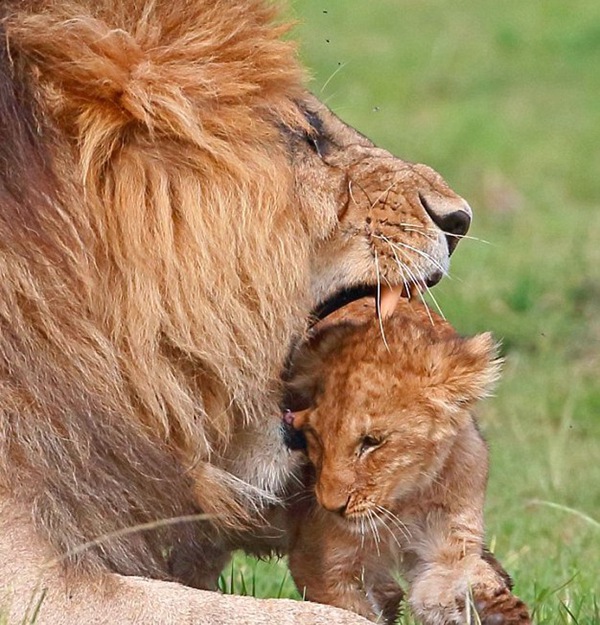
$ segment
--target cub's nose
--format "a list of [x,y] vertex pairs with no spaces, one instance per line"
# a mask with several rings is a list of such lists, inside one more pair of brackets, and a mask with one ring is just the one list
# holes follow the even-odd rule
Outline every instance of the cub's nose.
[[339,514],[340,516],[344,516],[348,506],[348,499],[344,504],[340,505],[338,505],[334,504],[328,507],[326,505],[325,507],[332,512]]
[[459,197],[450,199],[444,198],[433,198],[427,197],[423,194],[419,194],[420,201],[431,220],[443,231],[447,238],[449,253],[452,254],[460,239],[467,233],[471,223],[472,217],[472,210],[466,201]]
[[321,506],[327,510],[338,514],[341,516],[345,515],[349,503],[350,497],[346,497],[340,493],[326,493],[320,492],[317,488],[317,498]]

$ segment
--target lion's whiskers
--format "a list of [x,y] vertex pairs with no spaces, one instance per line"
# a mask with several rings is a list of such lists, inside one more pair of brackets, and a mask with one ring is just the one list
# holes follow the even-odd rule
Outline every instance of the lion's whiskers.
[[[414,284],[422,283],[424,280],[420,280],[410,268],[398,258],[395,247],[387,237],[382,234],[376,236],[389,245],[397,265],[401,276],[402,276],[402,281],[407,291],[409,290],[409,286],[411,282]],[[425,309],[429,318],[431,325],[435,325],[428,307],[426,305]],[[405,270],[410,279],[407,281],[404,275]],[[419,297],[423,302],[423,297],[419,291]],[[404,251],[399,249],[398,251],[406,255]]]
[[314,498],[312,493],[308,491],[301,491],[288,496],[284,500],[288,503],[299,503],[307,501],[312,501]]
[[405,233],[406,232],[410,232],[417,233],[423,236],[430,241],[436,243],[438,242],[438,238],[431,234],[429,234],[421,230],[419,230],[412,228],[404,228]]
[[[440,316],[445,320],[446,318],[437,300],[430,289],[425,282],[423,282],[426,291],[428,295],[432,301]],[[420,298],[423,303],[426,303],[422,293],[419,293]],[[434,324],[433,319],[430,313],[428,312],[429,318],[433,326]],[[425,306],[426,310],[429,311],[428,307]]]
[[[389,245],[395,259],[404,284],[408,288],[409,284],[404,277],[404,271],[408,274],[410,281],[415,284],[421,284],[425,285],[425,288],[432,300],[441,317],[445,320],[445,316],[433,294],[421,276],[416,275],[414,271],[410,269],[408,265],[400,260],[397,255],[396,250],[405,256],[407,256],[407,252],[394,245],[388,238],[383,235],[375,235]],[[431,324],[435,325],[433,318],[427,306],[424,306],[429,317]],[[421,301],[425,303],[423,296],[420,291],[418,294]]]
[[452,233],[441,229],[424,226],[417,224],[402,223],[398,223],[405,231],[409,231],[409,228],[413,228],[415,232],[423,233],[428,232],[439,234],[440,232],[447,237],[452,237],[460,240],[465,239],[471,240],[488,245],[495,245],[495,244],[486,240],[469,235]]
[[[300,487],[304,487],[304,482],[301,475],[294,471],[290,471],[289,481],[294,484]],[[311,495],[305,491],[299,491],[289,496],[288,499],[292,499],[298,497]]]
[[443,275],[448,277],[452,279],[448,274],[447,268],[443,267],[440,262],[435,259],[429,254],[412,246],[402,242],[392,242],[388,240],[391,246],[397,245],[416,253],[424,258],[433,264],[436,268],[440,270]]
[[[330,75],[327,79],[322,86],[319,93],[323,93],[329,84],[337,74],[345,68],[347,64],[347,62],[345,62],[341,64],[337,66],[337,67]],[[324,100],[325,103],[328,100]]]
[[[392,248],[396,248],[401,252],[400,247],[405,248],[405,249],[416,253],[430,262],[445,276],[452,279],[447,269],[442,266],[439,262],[429,254],[402,242],[394,242],[384,235],[380,233],[372,235],[375,237],[388,243]],[[406,252],[404,252],[405,256]]]
[[[404,270],[415,284],[424,284],[425,289],[435,306],[438,312],[444,320],[445,316],[440,306],[431,290],[426,283],[422,276],[418,276],[410,269],[406,263],[400,261],[395,251],[396,250],[407,258],[408,254],[405,250],[401,249],[399,245],[394,243],[388,238],[383,235],[375,235],[375,236],[389,245],[392,250],[402,276],[404,276]],[[434,325],[434,321],[429,312],[429,309],[426,307],[432,325]],[[424,301],[422,296],[419,292],[420,299]],[[411,246],[404,246],[411,250]],[[448,275],[446,271],[444,275]]]
[[[416,292],[419,299],[424,306],[427,315],[432,326],[434,326],[435,322],[425,299],[422,291],[420,289]],[[416,282],[414,283],[424,284],[424,280],[419,276],[415,275],[415,273],[411,272],[412,279]],[[441,316],[445,319],[445,317],[439,305],[433,296],[432,298]],[[428,287],[425,284],[425,288],[431,297],[431,293]]]
[[[405,274],[405,270],[410,274],[410,269],[401,262],[394,248],[390,246],[390,248],[394,256],[397,266],[399,272],[401,276],[402,282],[405,289],[410,299],[410,291],[409,287],[411,281],[406,279]],[[389,243],[389,240],[383,235],[379,235],[384,241]]]
[[[379,311],[381,304],[381,278],[378,257],[377,251],[374,247],[375,262],[377,282],[377,307]],[[378,314],[378,319],[380,331],[384,344],[387,350],[390,351],[390,349],[386,339],[383,324],[382,316]]]
[[433,483],[434,483],[439,487],[448,492],[450,492],[451,488],[448,484],[444,483],[441,479],[437,474],[433,474],[427,471],[420,471],[419,474],[420,476],[424,477]]
[[348,192],[351,199],[354,205],[358,206],[358,203],[355,198],[353,192],[352,187],[354,183],[354,181],[350,178],[348,181]]
[[383,197],[385,194],[386,198],[384,202],[383,202],[385,206],[387,204],[387,200],[389,196],[390,191],[401,181],[397,180],[394,180],[387,188],[382,191],[375,201],[371,203],[370,208],[373,208]]

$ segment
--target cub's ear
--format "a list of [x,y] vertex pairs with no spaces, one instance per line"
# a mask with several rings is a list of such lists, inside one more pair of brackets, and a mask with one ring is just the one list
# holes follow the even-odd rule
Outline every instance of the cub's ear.
[[297,346],[292,352],[284,379],[285,385],[284,396],[281,407],[295,413],[315,406],[323,389],[328,368],[327,359],[331,354],[335,354],[349,330],[346,326],[340,325],[317,332],[306,341]]
[[495,342],[490,333],[483,333],[470,338],[464,338],[456,337],[440,345],[434,354],[436,362],[432,363],[432,381],[434,397],[449,407],[462,407],[467,406],[487,396],[491,391],[500,374],[502,361],[498,356],[499,344]]

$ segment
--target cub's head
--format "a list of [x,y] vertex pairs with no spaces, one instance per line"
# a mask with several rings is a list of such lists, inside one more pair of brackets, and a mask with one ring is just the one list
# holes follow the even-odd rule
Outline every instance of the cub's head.
[[489,333],[462,339],[438,318],[433,326],[409,312],[397,314],[385,321],[381,330],[376,318],[359,323],[345,322],[331,325],[315,337],[298,358],[291,385],[297,402],[309,407],[295,413],[294,427],[304,431],[309,457],[316,470],[316,497],[323,507],[352,519],[379,512],[431,482],[437,475],[455,438],[471,418],[470,409],[475,402],[486,394],[499,373],[495,345]]

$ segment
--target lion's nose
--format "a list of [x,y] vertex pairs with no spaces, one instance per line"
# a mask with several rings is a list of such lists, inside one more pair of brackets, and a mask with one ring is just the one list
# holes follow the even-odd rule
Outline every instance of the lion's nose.
[[467,232],[470,226],[472,218],[472,211],[467,202],[460,198],[448,200],[444,198],[444,200],[428,198],[424,194],[419,194],[419,198],[425,210],[434,223],[441,229],[446,236],[449,252],[451,255],[459,241]]

